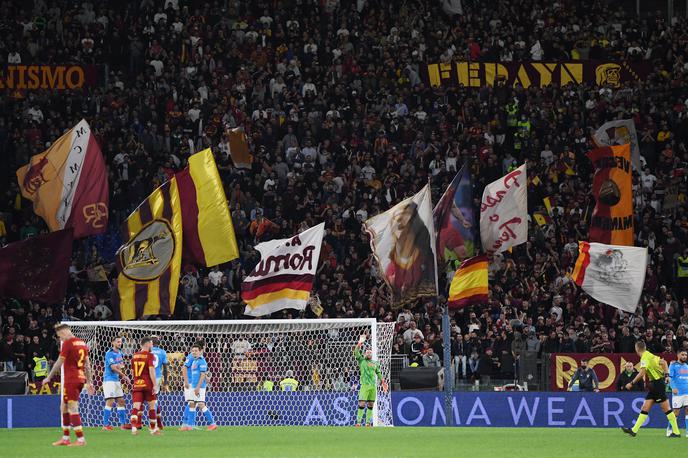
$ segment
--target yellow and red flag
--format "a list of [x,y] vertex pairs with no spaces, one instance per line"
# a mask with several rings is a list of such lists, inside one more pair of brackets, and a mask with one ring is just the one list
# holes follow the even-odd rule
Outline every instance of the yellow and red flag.
[[486,255],[481,255],[465,260],[455,273],[450,286],[448,304],[450,308],[460,308],[475,304],[486,303],[488,298],[488,260]]
[[123,237],[126,241],[117,252],[116,261],[119,274],[112,293],[113,311],[118,320],[131,320],[151,315],[173,315],[178,288],[182,254],[182,215],[178,188],[176,179],[172,178],[154,191],[127,219],[123,228]]
[[630,144],[620,145],[597,148],[587,153],[596,170],[594,175],[592,191],[596,202],[589,229],[589,241],[607,244],[632,246],[634,244],[633,221],[632,166],[631,160]]
[[34,212],[44,219],[51,231],[55,231],[72,227],[75,239],[104,232],[108,224],[109,189],[105,164],[99,147],[89,125],[85,120],[81,120],[76,126],[68,131],[53,143],[46,151],[32,157],[29,163],[16,171],[18,182],[22,195],[33,202]]
[[209,148],[189,157],[189,166],[175,175],[179,191],[183,225],[183,258],[193,262],[207,266],[215,266],[235,259],[239,256],[238,247],[225,193],[216,165],[213,155]]

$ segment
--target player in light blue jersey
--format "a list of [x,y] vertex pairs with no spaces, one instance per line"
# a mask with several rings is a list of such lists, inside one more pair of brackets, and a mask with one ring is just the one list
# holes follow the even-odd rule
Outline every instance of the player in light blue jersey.
[[685,349],[678,352],[678,360],[671,363],[669,370],[670,384],[672,391],[672,407],[677,418],[678,418],[681,408],[684,408],[686,431],[686,437],[688,437],[688,353]]
[[208,425],[208,430],[215,430],[217,427],[212,414],[206,405],[206,392],[208,373],[207,375],[208,368],[207,363],[203,355],[203,346],[198,342],[192,346],[191,351],[192,359],[188,368],[188,380],[185,379],[185,387],[187,380],[193,396],[192,400],[188,402],[189,410],[186,424],[188,428],[183,430],[194,429],[196,422],[196,408],[198,408],[204,416]]
[[193,356],[190,352],[186,357],[182,371],[182,375],[184,384],[184,394],[185,404],[182,427],[181,426],[180,431],[187,431],[193,429],[189,423],[190,414],[191,410],[189,406],[194,400],[194,394],[190,384],[191,376],[191,368],[193,360]]
[[122,372],[124,365],[123,356],[121,350],[123,343],[122,337],[115,337],[112,341],[112,348],[106,353],[105,358],[103,376],[103,390],[105,402],[103,413],[103,430],[112,430],[111,421],[112,408],[116,400],[117,403],[117,412],[121,429],[130,429],[127,418],[124,395],[121,382],[129,383],[129,378]]
[[[166,351],[160,348],[160,337],[154,334],[151,338],[153,342],[153,346],[151,352],[154,356],[154,361],[156,380],[155,393],[158,394],[162,391],[168,391],[168,359]],[[163,427],[161,409],[161,402],[157,402],[157,426],[161,431]]]

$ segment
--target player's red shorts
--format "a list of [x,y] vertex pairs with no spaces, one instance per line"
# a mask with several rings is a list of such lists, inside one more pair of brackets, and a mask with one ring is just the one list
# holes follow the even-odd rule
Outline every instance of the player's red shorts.
[[63,402],[66,403],[70,401],[79,401],[80,394],[84,387],[84,383],[67,383],[69,384],[64,384],[62,388]]
[[156,401],[158,396],[154,393],[152,389],[148,389],[146,390],[138,390],[132,392],[132,403],[138,403]]

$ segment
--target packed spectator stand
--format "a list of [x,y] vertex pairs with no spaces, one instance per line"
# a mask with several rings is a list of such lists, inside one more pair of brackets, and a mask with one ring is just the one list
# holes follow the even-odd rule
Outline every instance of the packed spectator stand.
[[[640,17],[616,1],[385,1],[363,0],[222,1],[161,0],[81,2],[36,0],[0,2],[0,63],[77,64],[98,66],[100,84],[77,90],[5,92],[0,99],[0,244],[12,243],[48,230],[27,201],[20,198],[14,171],[82,118],[87,119],[97,136],[109,168],[111,226],[106,234],[78,241],[75,247],[69,290],[63,304],[39,304],[7,299],[0,303],[0,359],[9,368],[29,368],[34,353],[57,357],[50,326],[59,319],[105,320],[111,317],[109,284],[91,273],[103,266],[113,279],[113,254],[122,241],[117,228],[127,215],[193,153],[212,146],[226,191],[241,253],[240,259],[210,270],[184,265],[175,314],[176,319],[241,319],[240,283],[257,262],[256,242],[289,236],[324,220],[327,231],[315,288],[327,317],[370,317],[398,323],[394,351],[423,366],[442,363],[441,308],[446,299],[420,301],[413,307],[393,312],[384,286],[378,278],[362,222],[420,189],[430,178],[435,203],[462,164],[470,164],[477,200],[484,186],[525,160],[530,178],[537,176],[542,184],[529,184],[529,211],[544,210],[543,197],[551,197],[552,223],[542,226],[531,221],[529,241],[490,263],[490,299],[487,305],[452,312],[452,350],[460,376],[491,375],[513,376],[513,361],[524,352],[632,352],[635,339],[644,338],[653,353],[688,348],[688,277],[679,276],[678,256],[688,256],[688,220],[685,171],[688,166],[687,20],[658,13]],[[637,127],[644,167],[634,178],[636,245],[649,247],[650,259],[643,296],[635,316],[598,304],[573,285],[568,275],[577,256],[577,240],[587,240],[591,165],[584,154],[592,147],[591,133],[607,120],[633,117]],[[429,87],[421,76],[423,64],[455,61],[572,60],[607,59],[650,62],[653,71],[646,79],[617,88],[584,84],[562,87]],[[248,135],[254,159],[250,172],[233,168],[223,132],[239,125]],[[522,129],[517,133],[507,122],[509,104],[515,104]],[[279,318],[299,317],[292,311],[284,311]],[[454,265],[441,280],[443,291]],[[301,315],[314,319],[311,309]]]

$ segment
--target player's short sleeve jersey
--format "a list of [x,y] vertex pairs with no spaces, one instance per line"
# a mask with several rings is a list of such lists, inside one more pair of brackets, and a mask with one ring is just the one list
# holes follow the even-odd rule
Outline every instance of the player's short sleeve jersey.
[[671,364],[670,369],[670,373],[671,387],[678,390],[678,396],[688,395],[688,363],[681,363],[677,361]]
[[194,360],[193,356],[190,354],[186,357],[184,365],[186,369],[187,373],[188,380],[191,381],[191,367]]
[[86,383],[85,369],[85,363],[88,356],[88,347],[84,341],[76,337],[72,337],[62,343],[60,357],[64,359],[63,367],[65,384],[76,383]]
[[166,351],[159,347],[153,347],[151,351],[155,358],[155,365],[154,363],[155,368],[156,378],[158,379],[162,378],[162,373],[163,365],[168,364],[167,354]]
[[119,374],[113,371],[111,367],[112,365],[116,365],[120,366],[123,365],[123,357],[121,352],[111,349],[106,353],[105,358],[104,370],[103,381],[112,382],[119,382]]
[[641,357],[640,363],[640,367],[645,369],[649,380],[658,380],[663,378],[663,372],[660,363],[660,356],[655,355],[648,351],[645,351]]
[[[197,387],[202,373],[207,372],[207,362],[202,356],[192,360],[191,367],[191,376],[190,380],[193,388]],[[204,379],[199,388],[206,388],[206,379]]]
[[142,351],[135,353],[132,357],[132,373],[134,377],[133,390],[136,391],[152,390],[154,386],[153,380],[151,380],[149,368],[154,367],[154,354],[148,351]]

